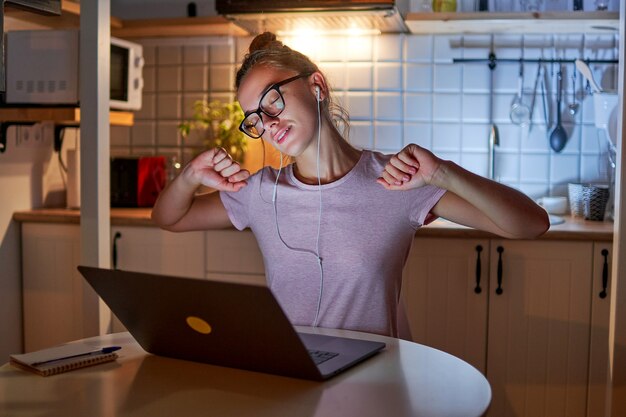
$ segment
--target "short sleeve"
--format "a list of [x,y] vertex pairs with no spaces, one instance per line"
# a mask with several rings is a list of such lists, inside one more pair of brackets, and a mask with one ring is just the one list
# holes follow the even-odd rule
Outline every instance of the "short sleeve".
[[447,190],[431,185],[426,185],[416,189],[410,190],[407,194],[410,215],[409,218],[412,226],[417,229],[423,225],[427,215],[442,197]]
[[230,192],[220,191],[220,197],[231,222],[236,229],[242,230],[250,226],[249,210],[251,197],[256,180],[255,176],[248,178],[248,185],[235,192]]

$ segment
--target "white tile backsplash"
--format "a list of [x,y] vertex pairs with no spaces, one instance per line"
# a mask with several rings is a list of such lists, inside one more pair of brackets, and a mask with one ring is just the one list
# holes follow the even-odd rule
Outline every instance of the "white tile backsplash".
[[157,71],[157,92],[167,92],[176,93],[181,91],[182,87],[182,68],[178,66],[160,66]]
[[375,120],[402,121],[403,114],[402,103],[402,95],[399,93],[377,93],[374,95],[375,113]]
[[489,120],[489,96],[485,94],[464,94],[462,97],[462,120],[466,122],[478,122],[487,123]]
[[356,122],[351,122],[350,127],[349,140],[351,144],[360,149],[370,149],[374,148],[373,130],[373,126],[371,122],[366,122],[354,121]]
[[433,56],[434,62],[451,63],[456,58],[461,58],[463,48],[459,47],[462,43],[462,37],[457,35],[438,35],[433,37],[433,49],[434,47]]
[[152,66],[144,66],[142,74],[144,83],[143,89],[143,93],[152,93],[156,91],[156,67]]
[[375,148],[384,151],[396,152],[403,148],[402,135],[403,127],[401,123],[385,122],[376,122],[374,127],[375,141]]
[[180,145],[181,141],[181,136],[178,130],[178,122],[163,121],[157,123],[157,130],[158,146],[176,146]]
[[382,35],[374,38],[374,52],[376,61],[402,61],[402,42],[403,38],[402,35]]
[[[337,36],[319,37],[313,45],[301,39],[289,39],[291,45],[311,54],[327,77],[335,99],[349,110],[351,121],[350,142],[358,147],[396,152],[409,143],[416,143],[434,151],[441,158],[451,160],[480,175],[487,175],[489,131],[491,127],[489,108],[493,99],[493,116],[500,134],[500,145],[496,149],[496,178],[529,194],[534,198],[550,193],[566,193],[566,183],[570,181],[607,181],[609,168],[606,157],[606,141],[598,137],[594,122],[593,100],[581,75],[577,74],[577,96],[580,106],[575,119],[569,115],[566,107],[572,100],[572,64],[563,65],[563,123],[571,137],[563,151],[557,155],[549,146],[548,135],[553,126],[556,113],[556,66],[547,64],[549,123],[545,123],[540,91],[538,87],[531,130],[513,124],[510,119],[511,103],[517,92],[518,62],[499,61],[492,73],[485,62],[469,63],[454,62],[458,57],[486,59],[492,46],[499,59],[577,58],[614,59],[617,55],[617,37],[611,34],[605,35],[423,35],[390,34],[355,38]],[[137,154],[172,154],[189,159],[203,147],[201,133],[182,141],[176,127],[181,120],[191,117],[193,102],[199,99],[231,101],[235,98],[234,81],[235,72],[253,37],[216,37],[207,39],[205,44],[198,40],[160,45],[152,40],[144,45],[145,60],[143,109],[135,113],[136,126],[115,133],[115,151]],[[617,65],[591,64],[594,75],[605,89],[616,89]],[[524,68],[524,101],[530,103],[537,67],[537,63],[525,63]],[[491,75],[494,79],[494,94],[490,95]]]
[[433,122],[460,122],[461,118],[461,97],[457,94],[433,94]]
[[340,90],[345,90],[347,87],[347,71],[345,63],[322,63],[318,65],[320,69],[326,76],[331,88],[335,91]]
[[398,63],[380,63],[375,66],[375,89],[381,91],[402,91],[402,66]]
[[131,129],[131,133],[132,143],[133,146],[152,146],[156,145],[156,131],[154,122],[144,122],[138,121],[134,123]]
[[404,119],[408,121],[416,121],[431,122],[432,118],[432,95],[428,94],[411,94],[407,93],[403,95],[405,96],[404,114]]
[[360,120],[362,119],[371,120],[373,113],[373,100],[371,92],[348,92],[346,95],[345,106],[349,113],[352,120]]
[[181,98],[180,94],[170,93],[165,93],[157,95],[157,118],[163,120],[177,120],[181,118]]
[[432,149],[432,123],[414,123],[404,122],[404,141],[403,145],[405,146],[411,143],[414,143],[427,149]]
[[162,65],[178,65],[182,63],[182,46],[177,46],[165,45],[158,47],[157,56],[157,64],[161,66]]
[[334,37],[323,37],[318,40],[318,56],[320,62],[340,62],[345,61],[346,57],[344,52],[345,50],[345,39]]
[[433,58],[433,37],[429,35],[415,35],[405,37],[405,62],[418,62],[431,63]]
[[225,64],[219,64],[215,65],[211,65],[209,72],[209,85],[211,91],[217,91],[222,92],[227,91],[231,91],[234,89],[235,73],[235,69],[233,65]]
[[186,64],[203,64],[208,63],[208,46],[204,45],[187,45],[183,47],[183,62]]
[[346,44],[345,52],[347,60],[355,62],[362,61],[370,63],[373,59],[373,36],[363,36],[357,37],[349,38]]
[[157,95],[152,93],[148,93],[144,92],[142,96],[142,105],[141,109],[135,112],[134,115],[136,120],[152,120],[156,118],[156,99]]
[[373,90],[373,69],[371,63],[358,63],[350,64],[347,65],[347,88],[351,90]]
[[436,152],[442,151],[445,152],[453,152],[461,150],[461,125],[456,123],[433,123],[433,141],[432,149]]
[[463,152],[472,152],[475,154],[479,152],[484,153],[485,157],[487,155],[489,140],[489,135],[491,126],[488,124],[479,124],[463,123],[461,127],[461,148]]
[[460,93],[461,91],[462,83],[461,85],[462,78],[461,74],[462,66],[453,64],[435,64],[433,70],[433,76],[434,80],[433,87],[433,91],[437,92]]
[[431,92],[433,89],[433,83],[432,66],[429,64],[405,64],[405,84],[404,92]]
[[207,91],[208,87],[208,66],[202,65],[191,65],[183,67],[183,92],[200,92]]

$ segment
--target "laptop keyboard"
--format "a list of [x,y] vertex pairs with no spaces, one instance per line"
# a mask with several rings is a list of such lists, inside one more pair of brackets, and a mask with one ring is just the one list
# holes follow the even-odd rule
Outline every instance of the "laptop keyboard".
[[309,350],[309,353],[314,361],[316,365],[318,365],[338,355],[338,353],[330,352],[315,350]]

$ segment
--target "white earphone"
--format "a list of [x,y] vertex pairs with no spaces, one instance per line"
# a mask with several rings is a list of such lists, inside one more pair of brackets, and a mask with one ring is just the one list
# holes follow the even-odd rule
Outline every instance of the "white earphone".
[[276,231],[279,238],[283,245],[288,249],[296,252],[305,253],[312,255],[316,258],[319,267],[320,275],[320,283],[316,311],[312,326],[318,327],[323,292],[324,278],[324,274],[323,261],[320,254],[320,240],[322,213],[322,191],[320,171],[320,155],[321,133],[321,127],[320,98],[320,87],[316,85],[315,87],[317,103],[318,127],[317,152],[317,172],[319,199],[319,206],[317,232],[315,250],[293,247],[286,243],[281,234],[278,219],[277,207],[276,205],[278,184],[283,165],[283,155],[281,151],[280,166],[274,184],[272,195],[272,201]]

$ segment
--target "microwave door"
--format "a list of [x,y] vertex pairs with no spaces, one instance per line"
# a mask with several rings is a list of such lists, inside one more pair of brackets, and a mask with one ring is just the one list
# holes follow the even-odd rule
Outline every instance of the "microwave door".
[[130,49],[111,44],[110,65],[110,100],[113,102],[128,102],[128,91],[129,87],[128,72],[130,57],[129,58]]

